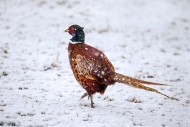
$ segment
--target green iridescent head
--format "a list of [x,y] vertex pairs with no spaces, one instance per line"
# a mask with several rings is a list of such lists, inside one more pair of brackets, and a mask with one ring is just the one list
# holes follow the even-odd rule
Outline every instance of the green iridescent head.
[[72,38],[70,40],[73,42],[79,42],[84,43],[85,39],[85,34],[83,30],[84,28],[78,25],[72,25],[67,29],[64,31],[67,32],[71,35],[72,35]]

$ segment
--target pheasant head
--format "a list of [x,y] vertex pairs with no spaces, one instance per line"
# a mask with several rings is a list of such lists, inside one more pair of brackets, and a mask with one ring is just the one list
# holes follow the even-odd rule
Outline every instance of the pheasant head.
[[67,29],[64,31],[67,32],[71,35],[72,35],[72,38],[70,40],[74,43],[84,43],[85,39],[85,34],[83,30],[84,28],[78,25],[72,25]]

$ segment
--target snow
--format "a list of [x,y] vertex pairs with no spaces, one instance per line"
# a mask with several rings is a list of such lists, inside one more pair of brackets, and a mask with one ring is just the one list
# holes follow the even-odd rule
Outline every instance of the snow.
[[[190,109],[190,42],[190,1],[186,0],[156,0],[152,1],[148,0],[125,0],[120,1],[110,0],[83,1],[71,0],[56,0],[52,1],[38,0],[22,1],[24,0],[1,0],[0,3],[0,104],[0,125],[9,126],[32,126],[75,127],[93,126],[98,127],[132,127],[136,126],[149,127],[190,127]],[[67,46],[71,37],[68,33],[64,33],[64,30],[73,24],[78,24],[84,27],[87,43],[103,51],[115,67],[117,72],[133,77],[156,82],[171,84],[173,86],[151,86],[168,95],[178,98],[180,101],[171,100],[160,95],[117,83],[108,87],[104,95],[98,94],[94,95],[95,109],[90,108],[90,101],[86,98],[80,101],[80,98],[85,92],[83,88],[77,83],[70,68],[68,57]]]
[[99,52],[95,52],[94,54],[95,56],[99,56]]

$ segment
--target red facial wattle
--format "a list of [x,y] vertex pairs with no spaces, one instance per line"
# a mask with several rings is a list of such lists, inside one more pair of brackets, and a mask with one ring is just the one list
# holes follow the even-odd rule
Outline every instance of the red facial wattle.
[[75,29],[72,25],[70,28],[69,26],[69,34],[71,34],[71,35],[75,33]]

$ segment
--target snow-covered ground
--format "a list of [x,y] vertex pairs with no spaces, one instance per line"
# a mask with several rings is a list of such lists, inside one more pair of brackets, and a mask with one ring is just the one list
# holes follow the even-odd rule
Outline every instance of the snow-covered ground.
[[[46,127],[50,126],[57,127],[131,127],[137,126],[150,127],[190,127],[190,22],[190,0],[96,0],[51,0],[0,0],[0,126],[28,126],[32,127],[41,126]],[[69,65],[67,50],[68,41],[71,37],[68,33],[64,33],[64,29],[73,24],[79,24],[85,28],[87,43],[100,49],[104,52],[116,68],[117,72],[141,79],[163,83],[171,84],[173,86],[151,86],[171,96],[179,99],[181,101],[176,101],[168,99],[160,95],[117,83],[107,89],[104,95],[94,95],[95,109],[90,108],[90,102],[87,98],[79,100],[85,91],[75,80]]]

